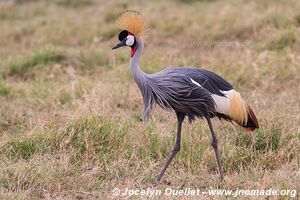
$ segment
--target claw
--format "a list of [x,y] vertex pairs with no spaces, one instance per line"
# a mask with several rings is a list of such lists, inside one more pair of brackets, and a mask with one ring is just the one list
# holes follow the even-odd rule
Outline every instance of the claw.
[[157,186],[160,182],[160,179],[159,181],[157,176],[152,183],[153,186]]

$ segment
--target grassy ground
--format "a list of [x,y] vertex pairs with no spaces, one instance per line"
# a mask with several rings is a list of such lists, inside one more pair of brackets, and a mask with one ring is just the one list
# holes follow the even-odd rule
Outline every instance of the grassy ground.
[[[252,133],[246,132],[232,124],[213,121],[219,140],[221,155],[227,183],[220,185],[208,128],[205,122],[200,120],[193,124],[184,123],[182,150],[171,165],[158,189],[191,187],[206,190],[211,188],[240,189],[297,189],[300,193],[300,94],[300,4],[299,0],[249,1],[238,0],[200,1],[187,0],[167,1],[107,1],[85,0],[21,1],[0,1],[0,190],[2,199],[108,199],[113,188],[146,188],[159,172],[174,143],[176,126],[175,114],[165,112],[157,108],[149,123],[142,123],[142,98],[129,72],[129,49],[124,49],[114,52],[110,49],[117,41],[118,30],[113,23],[117,16],[126,9],[136,9],[145,16],[151,29],[147,39],[141,66],[147,72],[155,72],[172,65],[187,65],[212,70],[230,81],[257,113],[261,129]],[[215,200],[221,197],[208,197]],[[287,196],[279,199],[291,198]]]

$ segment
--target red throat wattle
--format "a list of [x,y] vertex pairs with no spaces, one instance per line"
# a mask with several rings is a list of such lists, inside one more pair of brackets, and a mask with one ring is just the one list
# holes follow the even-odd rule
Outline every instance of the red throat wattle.
[[133,47],[131,51],[130,55],[132,58],[135,53],[137,49],[136,47]]

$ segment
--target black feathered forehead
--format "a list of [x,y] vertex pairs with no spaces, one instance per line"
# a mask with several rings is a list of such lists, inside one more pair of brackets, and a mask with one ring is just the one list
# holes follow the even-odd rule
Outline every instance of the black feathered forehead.
[[126,30],[124,30],[120,32],[118,37],[119,41],[121,41],[129,35],[135,35]]

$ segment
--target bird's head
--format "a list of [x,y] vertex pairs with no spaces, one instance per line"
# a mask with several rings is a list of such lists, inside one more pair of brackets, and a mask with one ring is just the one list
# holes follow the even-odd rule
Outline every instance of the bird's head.
[[115,45],[112,49],[115,49],[125,46],[131,47],[131,57],[133,56],[136,50],[136,39],[133,33],[130,32],[126,30],[124,30],[120,32],[118,38],[120,42]]
[[112,49],[116,49],[125,46],[131,47],[131,57],[133,56],[136,51],[138,45],[137,45],[139,40],[143,38],[146,27],[145,22],[141,14],[135,11],[126,11],[117,19],[116,23],[122,30],[119,34],[118,38],[120,42],[115,45]]

